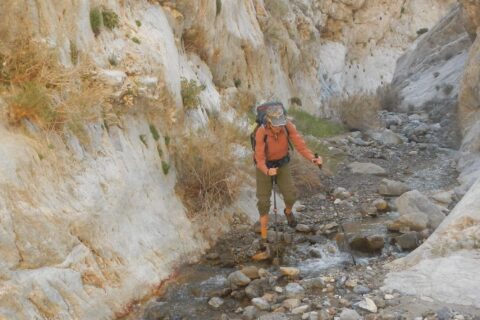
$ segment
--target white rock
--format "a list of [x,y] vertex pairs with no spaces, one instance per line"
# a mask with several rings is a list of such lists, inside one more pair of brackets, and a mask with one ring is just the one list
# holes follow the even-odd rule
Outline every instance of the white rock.
[[270,310],[270,304],[262,298],[253,298],[251,301],[254,306],[261,310],[266,311]]
[[127,76],[125,72],[118,70],[100,70],[99,72],[99,76],[102,81],[109,85],[119,87],[123,84]]
[[365,297],[363,301],[361,301],[358,305],[358,307],[364,310],[368,311],[372,313],[376,313],[378,310],[376,305],[374,302],[374,301],[367,297]]
[[304,305],[293,309],[291,312],[293,314],[302,314],[308,311],[310,307],[308,306],[310,305]]
[[386,175],[386,170],[383,168],[375,164],[371,163],[367,163],[353,162],[348,165],[348,168],[353,172],[351,173],[364,174],[377,175],[381,176]]
[[208,304],[214,308],[217,309],[224,304],[224,300],[218,297],[214,297],[209,300]]

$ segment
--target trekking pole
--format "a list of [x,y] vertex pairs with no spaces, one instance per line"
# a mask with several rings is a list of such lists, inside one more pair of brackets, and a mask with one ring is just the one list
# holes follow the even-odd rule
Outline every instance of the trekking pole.
[[[335,202],[334,196],[332,195],[330,195],[332,200],[332,204],[334,208],[337,218],[335,219],[337,224],[340,226],[341,232],[344,234],[343,239],[345,246],[351,257],[354,265],[356,265],[356,261],[352,252],[350,248],[349,241],[348,243],[347,235],[340,220],[340,218]],[[319,169],[322,170],[322,164],[318,165]],[[315,158],[318,158],[318,153],[315,153]]]
[[278,208],[277,210],[276,196],[275,185],[277,185],[277,177],[273,175],[272,180],[272,186],[274,202],[274,213],[275,233],[275,257],[272,262],[275,266],[280,264],[279,254],[278,249],[279,251],[278,244],[278,231],[277,214]]

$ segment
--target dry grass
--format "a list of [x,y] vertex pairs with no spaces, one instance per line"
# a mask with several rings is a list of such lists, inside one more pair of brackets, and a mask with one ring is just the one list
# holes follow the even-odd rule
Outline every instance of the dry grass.
[[380,127],[380,120],[378,114],[380,110],[380,100],[377,95],[369,93],[358,93],[351,96],[332,98],[329,103],[330,110],[335,110],[338,114],[340,119],[349,129],[358,130],[366,130]]
[[399,105],[401,104],[402,100],[399,89],[394,87],[390,84],[379,87],[377,90],[377,94],[379,98],[380,108],[384,110],[392,111],[396,110]]
[[185,31],[182,36],[183,37],[184,47],[187,52],[191,52],[195,53],[204,61],[208,61],[207,42],[207,32],[204,30],[196,28],[192,28]]
[[292,176],[296,187],[299,192],[303,196],[314,193],[314,192],[319,190],[322,186],[322,183],[319,174],[316,173],[319,169],[296,152],[291,154],[291,158],[290,167]]
[[231,204],[235,200],[242,182],[235,164],[235,159],[232,153],[231,145],[228,141],[228,135],[222,135],[222,127],[212,127],[208,130],[205,130],[185,137],[175,143],[175,165],[177,172],[177,178],[176,191],[181,197],[189,213],[190,219],[202,215],[212,215]]

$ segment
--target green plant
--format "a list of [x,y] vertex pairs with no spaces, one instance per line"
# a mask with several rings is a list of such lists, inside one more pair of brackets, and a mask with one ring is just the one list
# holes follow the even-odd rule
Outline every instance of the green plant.
[[448,84],[444,86],[443,89],[443,93],[448,96],[452,91],[453,91],[454,87],[452,84]]
[[131,39],[134,43],[139,44],[142,42],[136,37],[132,37],[132,39]]
[[170,139],[171,140],[169,136],[165,136],[164,141],[165,141],[165,145],[168,147],[170,143]]
[[234,84],[236,88],[239,88],[241,85],[241,80],[239,79],[234,79]]
[[17,94],[13,98],[11,102],[10,116],[14,118],[16,122],[22,119],[27,118],[38,122],[45,127],[50,127],[54,125],[59,115],[55,108],[47,89],[42,85],[36,82],[28,82],[23,85]]
[[320,138],[328,137],[340,134],[346,132],[345,128],[337,123],[323,119],[318,118],[304,111],[297,108],[289,108],[289,115],[294,118],[294,122],[299,131],[306,135],[311,135],[315,137]]
[[137,26],[137,27],[141,27],[142,25],[141,21],[140,20],[136,20],[135,22]]
[[156,128],[154,124],[149,124],[150,131],[155,141],[158,141],[159,140],[160,136],[157,129]]
[[118,62],[116,56],[113,54],[111,54],[108,58],[109,64],[112,66],[117,66],[118,64]]
[[169,171],[170,167],[170,165],[166,162],[162,160],[162,169],[164,174],[167,175]]
[[422,28],[418,30],[416,31],[418,32],[416,32],[418,36],[419,36],[429,31],[429,29],[427,28]]
[[90,12],[90,24],[93,32],[95,36],[98,36],[100,34],[102,23],[102,13],[100,8],[98,7],[94,7],[96,8],[92,8]]
[[157,145],[157,151],[159,155],[160,158],[164,157],[163,156],[163,152],[160,145]]
[[103,23],[105,27],[111,30],[119,26],[119,18],[117,14],[113,11],[109,9],[104,8],[102,11],[102,13]]
[[401,9],[401,15],[403,15],[404,14],[406,10],[404,6],[402,6]]
[[146,147],[148,148],[147,140],[145,139],[147,139],[145,134],[141,134],[140,136],[139,134],[139,137],[141,141],[145,146]]
[[302,106],[302,100],[298,97],[291,97],[290,100],[290,104],[300,106]]
[[218,16],[220,14],[222,7],[222,0],[216,0],[216,15]]
[[79,55],[79,51],[75,42],[71,41],[70,42],[70,56],[72,64],[76,65],[78,62]]
[[200,102],[198,95],[205,89],[205,85],[200,85],[193,79],[188,80],[182,77],[181,84],[181,94],[184,107],[187,110],[189,110],[197,107]]

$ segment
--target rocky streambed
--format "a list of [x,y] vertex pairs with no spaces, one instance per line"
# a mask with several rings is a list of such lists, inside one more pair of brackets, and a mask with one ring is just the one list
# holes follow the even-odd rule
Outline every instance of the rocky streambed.
[[231,232],[224,236],[197,264],[183,267],[174,279],[165,284],[160,295],[145,303],[136,305],[128,319],[259,319],[263,320],[288,319],[480,319],[480,309],[440,303],[427,296],[415,297],[384,287],[383,281],[388,271],[388,263],[407,254],[421,244],[441,222],[461,197],[455,191],[457,173],[455,167],[456,151],[441,144],[436,133],[441,127],[422,114],[401,114],[385,113],[381,115],[387,128],[366,133],[354,132],[322,141],[334,154],[342,154],[344,159],[332,176],[318,171],[322,177],[323,187],[310,195],[302,198],[297,210],[299,224],[294,230],[288,227],[283,216],[279,214],[278,231],[279,246],[275,247],[275,229],[272,215],[268,239],[281,257],[280,266],[271,265],[271,261],[255,262],[250,259],[258,248],[258,225],[251,226],[238,217]]

